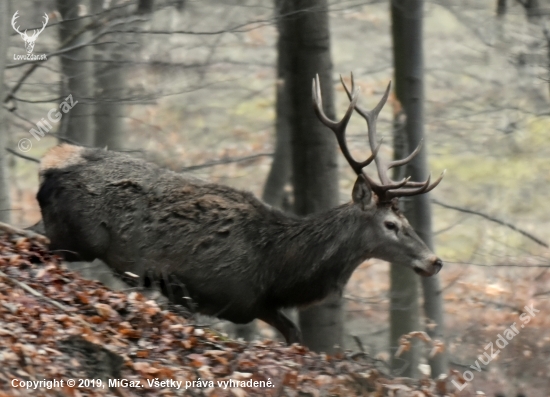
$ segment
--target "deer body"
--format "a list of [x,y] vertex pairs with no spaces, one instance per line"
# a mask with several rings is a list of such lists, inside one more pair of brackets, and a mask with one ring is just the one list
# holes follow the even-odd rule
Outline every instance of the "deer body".
[[158,283],[163,293],[174,303],[185,304],[191,301],[198,311],[239,323],[246,323],[256,318],[262,319],[279,330],[289,343],[299,341],[300,335],[295,325],[281,313],[282,308],[309,305],[342,290],[353,272],[364,260],[374,257],[411,267],[423,276],[434,275],[441,267],[441,261],[425,246],[396,207],[395,201],[382,201],[373,191],[368,179],[359,174],[352,193],[352,202],[306,218],[294,218],[266,205],[249,193],[175,173],[126,155],[101,149],[90,149],[64,144],[50,150],[41,161],[39,200],[46,232],[51,241],[51,249],[60,251],[70,260],[86,260],[101,259],[118,273],[130,272],[138,275],[144,284]]

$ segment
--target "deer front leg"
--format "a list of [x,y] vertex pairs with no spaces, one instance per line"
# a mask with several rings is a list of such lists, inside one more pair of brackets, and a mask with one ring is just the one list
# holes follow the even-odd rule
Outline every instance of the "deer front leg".
[[300,331],[296,325],[280,310],[274,309],[272,310],[267,310],[258,317],[261,320],[267,323],[278,330],[284,337],[288,345],[295,343],[302,344],[302,336]]

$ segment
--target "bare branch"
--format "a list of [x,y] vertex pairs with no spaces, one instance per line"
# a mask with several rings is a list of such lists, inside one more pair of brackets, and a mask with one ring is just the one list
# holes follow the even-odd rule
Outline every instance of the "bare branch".
[[452,209],[461,212],[476,215],[498,224],[505,226],[517,232],[530,239],[536,243],[546,248],[550,248],[548,244],[537,237],[528,232],[524,230],[519,228],[511,223],[502,220],[481,212],[461,207],[446,204],[435,199],[430,200],[435,204],[445,208]]
[[16,151],[10,148],[6,148],[6,151],[16,156],[33,162],[40,163],[40,162],[41,161],[36,158],[19,153]]
[[273,156],[274,153],[261,153],[253,155],[237,158],[229,158],[218,160],[212,161],[197,165],[182,168],[180,172],[186,172],[215,166],[220,165],[241,162],[258,158],[263,157]]
[[51,242],[47,237],[29,230],[25,230],[17,228],[6,223],[0,222],[0,230],[10,234],[14,234],[19,235],[26,237],[30,239],[35,239],[42,244],[47,245]]

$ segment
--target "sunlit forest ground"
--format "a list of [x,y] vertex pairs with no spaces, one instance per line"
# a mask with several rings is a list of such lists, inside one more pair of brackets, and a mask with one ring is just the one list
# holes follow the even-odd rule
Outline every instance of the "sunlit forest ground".
[[[550,118],[548,71],[544,66],[519,61],[523,53],[544,59],[546,52],[540,28],[528,24],[521,6],[512,6],[505,20],[496,22],[492,1],[446,2],[447,6],[425,4],[426,138],[433,175],[448,169],[444,180],[431,196],[443,203],[476,211],[510,223],[545,241],[550,241],[550,213],[547,206],[550,189]],[[274,151],[275,45],[276,35],[270,2],[251,2],[249,7],[191,0],[181,16],[171,10],[158,11],[152,23],[157,29],[221,30],[256,20],[241,32],[218,35],[172,35],[144,37],[144,49],[135,56],[143,62],[128,66],[132,94],[141,99],[127,104],[126,148],[143,151],[140,155],[175,170],[215,160],[247,156]],[[550,302],[549,250],[511,229],[477,216],[433,205],[433,229],[436,236],[436,251],[446,262],[440,274],[445,304],[448,354],[459,373],[470,369],[489,342],[495,342],[499,334],[519,319],[523,306],[531,305],[540,311],[490,364],[475,374],[470,390],[512,393],[522,391],[528,396],[546,396],[550,385]],[[346,108],[347,99],[338,82],[338,75],[353,71],[362,88],[362,104],[372,107],[393,75],[389,12],[387,3],[365,5],[346,1],[333,3],[331,17],[334,77],[339,115]],[[388,360],[388,264],[372,261],[361,266],[352,277],[345,294],[347,301],[347,348],[358,349],[351,335],[359,337],[371,354]],[[268,155],[251,160],[200,169],[194,173],[201,178],[249,190],[260,196],[272,160]],[[41,218],[35,196],[38,184],[37,165],[16,157],[12,159],[14,224],[26,227]],[[21,96],[51,97],[58,77],[45,68],[21,91]],[[392,114],[398,104],[391,100],[381,115],[379,132],[385,139],[380,156],[392,156],[391,137]],[[368,153],[364,121],[357,116],[347,130],[356,155]],[[341,202],[349,200],[354,174],[340,156]],[[44,116],[52,104],[20,104],[18,112],[34,122]],[[52,135],[34,143],[29,155],[37,158],[57,142]],[[16,119],[11,126],[13,147],[21,137],[28,137],[29,124]],[[19,70],[10,70],[7,81],[15,81]]]

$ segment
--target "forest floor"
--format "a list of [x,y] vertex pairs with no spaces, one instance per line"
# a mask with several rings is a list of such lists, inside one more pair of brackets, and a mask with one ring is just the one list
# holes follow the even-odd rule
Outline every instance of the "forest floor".
[[58,257],[48,252],[43,238],[22,236],[17,230],[7,231],[3,229],[0,236],[0,396],[92,396],[115,395],[124,397],[181,395],[219,397],[274,396],[382,396],[392,393],[402,396],[453,396],[451,384],[452,380],[461,384],[458,376],[435,381],[425,378],[418,380],[390,377],[384,363],[364,353],[343,352],[331,357],[313,352],[297,344],[289,346],[270,340],[251,342],[235,341],[222,334],[194,324],[192,316],[186,319],[158,306],[156,302],[137,292],[124,293],[111,291],[99,283],[85,279],[65,268]]

